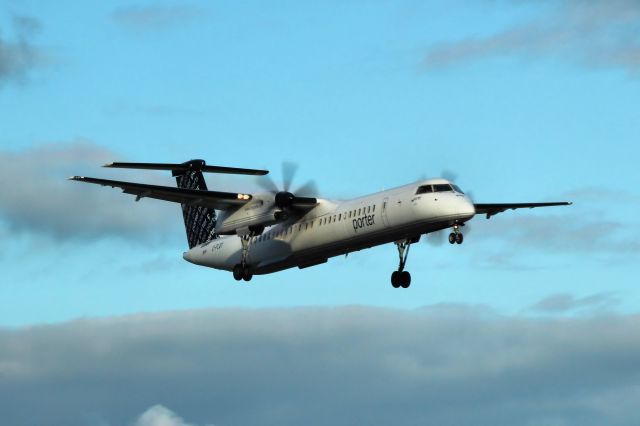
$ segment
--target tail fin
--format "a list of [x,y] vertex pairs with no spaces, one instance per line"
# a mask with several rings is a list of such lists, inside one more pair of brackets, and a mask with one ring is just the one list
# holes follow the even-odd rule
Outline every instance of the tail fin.
[[[208,190],[202,172],[229,174],[254,175],[266,175],[268,171],[264,170],[228,167],[207,165],[204,160],[196,159],[179,164],[171,163],[142,163],[116,162],[104,165],[104,167],[155,170],[170,170],[176,179],[178,188],[201,190]],[[216,238],[215,229],[217,218],[215,209],[185,204],[181,204],[188,242],[190,248]]]
[[[217,219],[216,210],[199,206],[191,206],[187,204],[181,204],[188,242],[190,248],[216,238],[215,229]],[[181,164],[189,167],[172,170],[172,174],[176,179],[178,188],[202,190],[208,190],[201,170],[205,163],[203,160],[192,160]]]

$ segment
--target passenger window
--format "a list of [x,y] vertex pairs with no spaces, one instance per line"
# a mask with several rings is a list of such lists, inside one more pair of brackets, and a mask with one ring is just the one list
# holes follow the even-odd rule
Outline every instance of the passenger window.
[[338,221],[342,220],[341,219],[342,214],[339,214],[338,217]]
[[370,213],[371,211],[371,206],[368,206],[367,209],[367,213]]
[[357,214],[359,216],[361,214],[361,210],[359,207]]
[[333,216],[333,221],[336,222],[336,215]]
[[374,213],[375,211],[375,207],[376,207],[374,203],[372,210]]

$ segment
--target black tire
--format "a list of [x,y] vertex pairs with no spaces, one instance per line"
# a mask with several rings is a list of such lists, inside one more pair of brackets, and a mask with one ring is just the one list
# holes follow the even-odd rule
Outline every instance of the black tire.
[[456,243],[458,244],[462,244],[464,239],[463,235],[462,233],[458,233],[457,235],[456,233]]
[[242,278],[243,280],[247,282],[251,280],[253,276],[252,270],[248,267],[245,267],[243,271]]
[[394,288],[399,288],[400,286],[400,272],[398,271],[394,271],[391,276],[391,283]]
[[456,234],[454,233],[450,233],[448,239],[450,244],[454,244],[456,241]]
[[400,273],[400,284],[403,288],[407,288],[410,286],[411,282],[411,276],[409,272],[408,271],[404,271]]
[[239,265],[235,265],[233,269],[233,276],[236,281],[240,281],[243,277],[243,271],[241,265],[237,264]]

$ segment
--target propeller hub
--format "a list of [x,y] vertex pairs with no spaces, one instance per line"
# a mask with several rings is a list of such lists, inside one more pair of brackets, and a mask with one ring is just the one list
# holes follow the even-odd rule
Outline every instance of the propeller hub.
[[282,209],[291,207],[295,199],[295,196],[290,192],[286,191],[282,191],[275,194],[275,203],[277,207],[282,208]]

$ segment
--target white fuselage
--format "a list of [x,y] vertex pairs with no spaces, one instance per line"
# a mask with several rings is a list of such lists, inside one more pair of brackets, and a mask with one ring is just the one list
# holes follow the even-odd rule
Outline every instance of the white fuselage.
[[[318,205],[299,218],[275,225],[265,230],[262,235],[251,238],[248,262],[255,274],[266,274],[297,266],[302,268],[326,262],[328,258],[390,242],[417,238],[422,234],[450,227],[456,223],[463,224],[475,215],[474,205],[470,199],[461,193],[452,191],[415,194],[419,185],[449,183],[442,179],[431,179],[346,201],[318,200]],[[242,245],[240,237],[233,235],[218,238],[194,247],[184,254],[184,258],[191,263],[229,271],[241,261]]]

